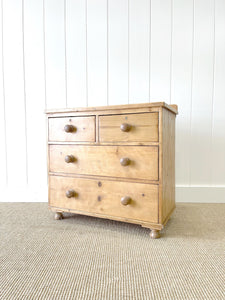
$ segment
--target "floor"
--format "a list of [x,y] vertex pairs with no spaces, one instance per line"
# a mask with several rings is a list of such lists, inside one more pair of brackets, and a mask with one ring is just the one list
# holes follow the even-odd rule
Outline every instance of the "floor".
[[63,220],[55,221],[52,212],[49,211],[46,203],[0,203],[0,299],[95,299],[217,299],[225,299],[225,204],[202,204],[178,203],[175,211],[167,226],[163,231],[161,239],[153,240],[149,238],[149,230],[136,225],[84,216],[67,214]]

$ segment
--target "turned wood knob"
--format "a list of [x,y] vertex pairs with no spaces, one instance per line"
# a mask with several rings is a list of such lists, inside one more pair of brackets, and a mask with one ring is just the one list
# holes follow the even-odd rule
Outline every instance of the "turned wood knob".
[[66,163],[70,163],[75,161],[75,157],[72,155],[66,155],[65,157],[65,161]]
[[65,124],[64,130],[65,132],[70,133],[76,131],[76,127],[72,125],[67,124],[66,126]]
[[128,166],[130,163],[130,159],[126,157],[125,158],[121,158],[120,160],[120,164],[123,166]]
[[122,123],[120,127],[121,131],[126,132],[130,131],[131,127],[131,125],[126,123],[123,123],[123,125]]
[[69,198],[75,197],[76,194],[74,190],[72,189],[68,190],[66,192],[66,197]]
[[124,196],[126,197],[122,197],[121,200],[122,205],[126,206],[126,205],[130,204],[131,200],[132,199],[128,196]]

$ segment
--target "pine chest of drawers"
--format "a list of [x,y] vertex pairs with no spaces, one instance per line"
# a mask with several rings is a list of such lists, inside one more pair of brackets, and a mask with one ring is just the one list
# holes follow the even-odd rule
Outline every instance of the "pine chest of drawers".
[[48,143],[48,172],[49,194],[49,208],[55,212],[55,219],[61,219],[65,211],[138,224],[151,229],[150,234],[151,238],[158,238],[161,230],[167,222],[175,207],[175,119],[177,112],[177,105],[168,105],[163,102],[151,103],[101,107],[54,110],[47,111]]

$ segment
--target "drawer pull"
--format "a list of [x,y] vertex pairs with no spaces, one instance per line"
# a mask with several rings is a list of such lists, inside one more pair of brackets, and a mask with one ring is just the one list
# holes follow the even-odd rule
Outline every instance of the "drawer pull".
[[126,197],[122,197],[121,200],[121,204],[125,206],[129,204],[130,204],[131,200],[132,199],[128,196],[124,196]]
[[126,123],[123,123],[123,125],[122,123],[120,127],[121,131],[125,132],[129,132],[131,128],[131,125]]
[[71,163],[75,161],[75,157],[72,155],[66,155],[65,158],[65,162],[67,163]]
[[72,189],[68,190],[66,192],[66,197],[69,198],[75,197],[76,195],[75,191]]
[[126,157],[125,158],[121,158],[120,160],[120,164],[123,166],[128,166],[130,163],[130,159]]
[[64,130],[64,131],[68,133],[75,132],[76,131],[76,127],[72,125],[67,125],[69,124],[65,125]]

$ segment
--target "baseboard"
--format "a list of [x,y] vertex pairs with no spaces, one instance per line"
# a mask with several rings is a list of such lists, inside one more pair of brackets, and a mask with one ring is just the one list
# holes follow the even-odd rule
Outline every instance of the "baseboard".
[[[214,203],[225,203],[225,186],[211,186],[213,187],[205,186],[176,186],[176,202]],[[48,202],[48,197],[47,186],[34,186],[36,187],[27,185],[22,187],[0,187],[0,202]]]
[[0,202],[46,202],[48,201],[48,197],[47,186],[33,186],[25,185],[27,186],[9,187],[1,187],[0,190]]
[[225,203],[225,186],[177,186],[176,189],[176,202],[180,202],[209,203]]

